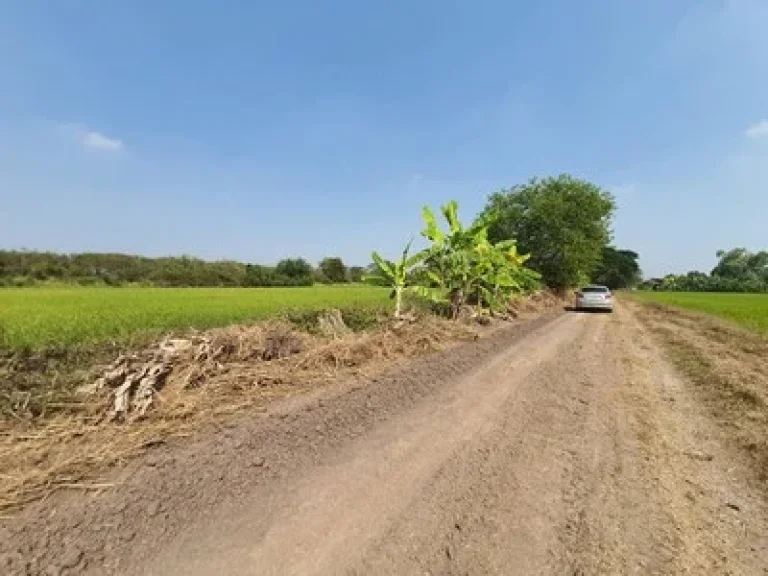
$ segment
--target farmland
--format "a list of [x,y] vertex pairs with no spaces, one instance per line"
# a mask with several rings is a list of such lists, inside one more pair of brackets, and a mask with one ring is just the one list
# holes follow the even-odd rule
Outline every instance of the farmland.
[[667,305],[710,314],[729,320],[756,331],[768,334],[768,294],[713,293],[679,292],[638,292],[633,295],[644,301]]
[[149,332],[193,328],[205,328],[270,317],[288,311],[310,311],[333,307],[344,309],[385,307],[389,304],[387,289],[356,285],[284,288],[81,288],[29,288],[0,290],[0,346],[6,349],[37,348],[53,345],[68,345],[126,339]]

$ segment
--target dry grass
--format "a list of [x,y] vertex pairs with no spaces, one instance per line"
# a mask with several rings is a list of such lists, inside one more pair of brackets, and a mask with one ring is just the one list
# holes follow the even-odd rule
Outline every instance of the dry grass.
[[[100,490],[109,486],[94,479],[94,474],[126,461],[152,446],[174,437],[187,436],[206,430],[245,410],[262,410],[270,402],[306,391],[340,377],[366,377],[398,361],[444,348],[457,340],[478,338],[477,329],[428,316],[413,322],[397,324],[389,322],[374,331],[331,339],[296,331],[289,325],[274,322],[207,331],[204,335],[220,353],[213,359],[182,357],[175,364],[151,409],[144,417],[120,422],[110,418],[111,389],[76,391],[70,381],[53,408],[33,416],[20,412],[0,422],[0,514],[8,514],[28,503],[62,489]],[[93,383],[92,371],[81,371],[81,384]],[[271,347],[286,345],[287,353],[269,351]]]
[[764,486],[768,479],[768,338],[759,334],[702,314],[668,308],[655,304],[639,304],[643,309],[636,315],[664,344],[673,362],[696,386],[697,395],[718,423],[728,430],[728,434],[752,461]]

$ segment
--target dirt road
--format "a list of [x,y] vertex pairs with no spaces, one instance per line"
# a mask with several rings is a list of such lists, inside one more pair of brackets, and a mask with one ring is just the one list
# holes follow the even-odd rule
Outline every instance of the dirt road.
[[520,325],[494,337],[415,362],[369,384],[338,386],[280,407],[270,417],[244,423],[183,448],[165,448],[124,470],[113,489],[92,496],[74,495],[34,506],[2,537],[13,543],[6,561],[12,571],[25,564],[30,573],[99,573],[174,575],[238,574],[768,574],[768,507],[746,459],[728,443],[728,430],[713,423],[684,378],[677,377],[628,304],[612,315],[561,314]]

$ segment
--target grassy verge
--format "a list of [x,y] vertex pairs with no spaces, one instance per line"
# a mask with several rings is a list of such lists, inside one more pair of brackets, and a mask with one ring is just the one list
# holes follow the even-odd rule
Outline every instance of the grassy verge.
[[709,314],[720,317],[764,334],[768,334],[768,294],[745,294],[662,292],[649,292],[633,292],[632,297],[645,302],[650,302]]

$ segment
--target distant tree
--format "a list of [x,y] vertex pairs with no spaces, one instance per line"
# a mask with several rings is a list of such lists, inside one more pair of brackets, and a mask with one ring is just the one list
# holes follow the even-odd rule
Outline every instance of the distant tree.
[[306,285],[312,283],[312,268],[305,260],[295,259],[284,262],[281,268],[282,274],[278,274],[274,268],[244,264],[233,261],[206,261],[190,256],[150,258],[123,254],[99,253],[61,254],[42,252],[0,250],[0,280],[2,285],[25,285],[54,280],[60,282],[94,285],[119,285],[127,283],[138,283],[161,286],[219,286]]
[[603,249],[602,259],[601,263],[593,274],[592,278],[595,283],[605,285],[612,289],[619,289],[634,286],[640,281],[641,271],[638,262],[638,254],[629,250],[619,250],[610,246],[605,246]]
[[319,268],[314,268],[312,274],[313,282],[321,284],[330,284],[331,282],[324,272]]
[[249,287],[272,286],[276,284],[276,274],[274,269],[266,266],[248,264],[245,268],[245,273],[242,284]]
[[737,248],[726,251],[722,250],[717,252],[718,262],[711,274],[716,277],[723,278],[736,279],[742,282],[759,283],[768,283],[768,251],[761,251],[754,253],[750,252],[745,248]]
[[351,282],[358,283],[362,281],[362,278],[365,272],[365,268],[360,266],[350,266],[347,271],[348,280]]
[[279,275],[295,280],[302,280],[307,278],[312,279],[313,268],[307,261],[301,258],[293,258],[291,259],[285,259],[280,261],[275,268],[275,272]]
[[716,254],[719,260],[717,264],[710,274],[717,276],[724,278],[743,278],[750,272],[749,268],[750,256],[749,252],[744,248],[737,248],[726,251],[720,249]]
[[768,284],[768,251],[761,251],[750,255],[748,262],[749,269],[763,282]]
[[319,263],[319,268],[331,283],[342,283],[347,281],[347,270],[341,258],[337,257],[326,257]]
[[760,251],[753,253],[744,248],[736,248],[727,251],[723,250],[717,252],[718,262],[709,275],[698,271],[692,271],[682,275],[667,275],[656,289],[670,291],[723,292],[761,293],[768,293],[768,251]]
[[534,179],[527,183],[491,195],[481,217],[490,220],[488,236],[492,242],[516,240],[519,252],[532,254],[527,266],[541,273],[543,282],[552,288],[561,289],[577,285],[592,274],[600,264],[604,248],[611,238],[610,223],[616,206],[612,195],[595,184],[566,175],[554,178]]

